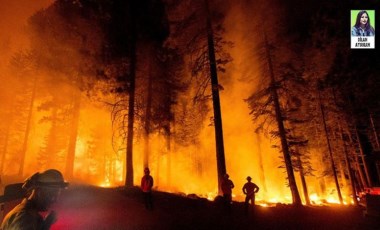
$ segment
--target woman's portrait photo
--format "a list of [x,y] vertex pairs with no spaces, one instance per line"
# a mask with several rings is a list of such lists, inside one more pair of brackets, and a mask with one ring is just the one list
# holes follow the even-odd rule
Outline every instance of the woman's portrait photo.
[[[371,24],[371,22],[370,18],[374,19],[374,11],[372,10],[367,12],[366,10],[361,10],[357,13],[356,20],[351,23],[355,23],[352,28],[351,31],[351,35],[354,36],[374,36],[375,34],[375,30],[374,28]],[[357,11],[353,11],[352,13],[351,11],[351,17],[354,18],[353,15]]]

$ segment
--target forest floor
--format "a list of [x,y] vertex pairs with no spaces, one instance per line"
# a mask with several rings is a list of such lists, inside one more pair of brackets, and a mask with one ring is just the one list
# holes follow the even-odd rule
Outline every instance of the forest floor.
[[101,188],[89,186],[73,186],[62,192],[59,202],[55,206],[59,220],[53,225],[52,229],[89,230],[107,229],[114,230],[123,229],[127,230],[144,229],[165,230],[176,229],[181,230],[222,229],[309,229],[380,229],[380,218],[366,217],[363,213],[364,207],[302,207],[298,208],[287,205],[278,205],[274,207],[265,207],[257,206],[254,214],[245,215],[243,203],[234,201],[230,214],[218,203],[194,196],[192,198],[163,192],[154,191],[154,210],[146,210],[143,203],[141,193],[138,188],[127,189],[123,188]]

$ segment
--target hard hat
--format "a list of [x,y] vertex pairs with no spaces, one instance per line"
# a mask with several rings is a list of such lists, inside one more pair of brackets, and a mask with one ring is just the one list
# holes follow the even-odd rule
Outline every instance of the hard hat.
[[249,181],[252,179],[249,175],[246,179]]
[[144,172],[150,172],[150,171],[148,167],[145,167]]
[[64,181],[64,180],[63,176],[61,172],[55,169],[49,169],[41,173],[36,173],[29,178],[24,182],[23,188],[28,189],[32,189],[37,187],[56,188],[66,188],[68,185],[68,183]]

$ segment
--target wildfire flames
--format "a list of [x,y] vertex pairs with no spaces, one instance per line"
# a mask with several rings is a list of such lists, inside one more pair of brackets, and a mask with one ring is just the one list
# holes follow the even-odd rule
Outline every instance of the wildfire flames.
[[[116,103],[118,96],[102,92],[100,84],[99,90],[91,93],[94,97],[87,97],[88,92],[79,90],[77,86],[60,80],[59,74],[42,69],[36,71],[19,63],[28,61],[22,55],[17,57],[16,52],[27,50],[18,42],[13,42],[5,45],[6,40],[15,41],[24,41],[29,35],[21,32],[30,16],[38,9],[49,6],[53,1],[34,1],[34,12],[22,13],[24,20],[15,27],[21,29],[11,37],[0,37],[0,63],[15,63],[14,65],[0,65],[1,92],[0,147],[1,177],[4,184],[22,180],[36,171],[48,168],[56,168],[62,171],[71,183],[87,183],[103,187],[123,186],[126,178],[126,140],[116,126],[117,120],[112,118],[112,108],[110,104]],[[219,77],[224,90],[220,90],[220,96],[226,164],[227,171],[235,185],[233,192],[233,201],[244,201],[242,189],[248,175],[261,188],[255,199],[260,206],[267,207],[280,203],[292,203],[292,196],[288,186],[287,177],[279,149],[272,146],[280,144],[278,140],[254,131],[258,125],[253,122],[245,99],[258,87],[260,67],[256,61],[257,57],[246,51],[252,49],[255,40],[247,40],[245,34],[252,28],[241,22],[248,20],[240,7],[233,7],[228,14],[226,21],[226,38],[235,44],[229,51],[234,61],[227,72]],[[175,137],[170,140],[159,132],[152,132],[146,137],[143,128],[145,124],[138,113],[134,124],[135,134],[133,145],[134,184],[138,186],[147,160],[154,180],[154,189],[187,195],[192,194],[212,200],[218,195],[218,188],[214,128],[212,124],[213,111],[209,110],[200,124],[197,138],[192,143],[180,144],[175,141]],[[320,158],[319,149],[311,149],[311,162],[315,171],[306,178],[309,197],[312,205],[340,204],[333,177],[324,175],[324,167]],[[193,88],[180,97],[172,109],[174,116],[180,117],[181,113],[185,114],[191,104]],[[344,204],[354,204],[349,181],[342,172],[339,178]],[[11,30],[6,23],[21,15],[13,15],[17,8],[11,5],[9,11],[2,12],[1,31]],[[69,146],[75,143],[72,176],[67,173],[68,168]],[[137,97],[145,90],[144,80],[137,78]],[[183,123],[172,123],[170,131],[175,135],[177,131],[183,129]],[[294,172],[299,191],[303,194],[299,172]],[[77,124],[75,126],[75,106],[79,106]],[[186,125],[192,125],[196,118],[186,117],[188,121]],[[250,74],[255,80],[250,82],[242,81]],[[125,118],[129,112],[125,110],[120,112]],[[301,200],[305,203],[305,198],[301,194]],[[143,158],[148,151],[148,159]],[[74,131],[75,138],[70,140]],[[149,138],[148,145],[144,138]],[[339,165],[341,171],[345,166]],[[72,62],[77,62],[74,56]],[[22,148],[24,142],[27,148]],[[144,103],[137,102],[138,106]]]

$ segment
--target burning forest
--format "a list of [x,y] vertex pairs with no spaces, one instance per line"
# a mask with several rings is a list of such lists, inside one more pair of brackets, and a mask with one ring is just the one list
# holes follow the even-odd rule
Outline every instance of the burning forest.
[[0,0],[1,6],[0,65],[0,172],[3,185],[20,181],[37,171],[53,168],[60,170],[70,183],[87,184],[104,187],[134,186],[139,184],[144,167],[149,167],[154,178],[156,190],[174,193],[194,194],[212,200],[220,193],[220,180],[227,172],[235,185],[233,200],[244,201],[244,195],[241,189],[248,175],[260,188],[256,202],[264,206],[278,203],[302,205],[338,204],[345,205],[356,204],[360,199],[359,195],[367,189],[380,186],[380,168],[379,53],[374,50],[350,50],[346,30],[350,22],[346,14],[350,9],[375,7],[355,0],[342,5],[328,1],[313,1],[213,0],[156,0],[134,1],[112,0],[48,0],[7,2]]

